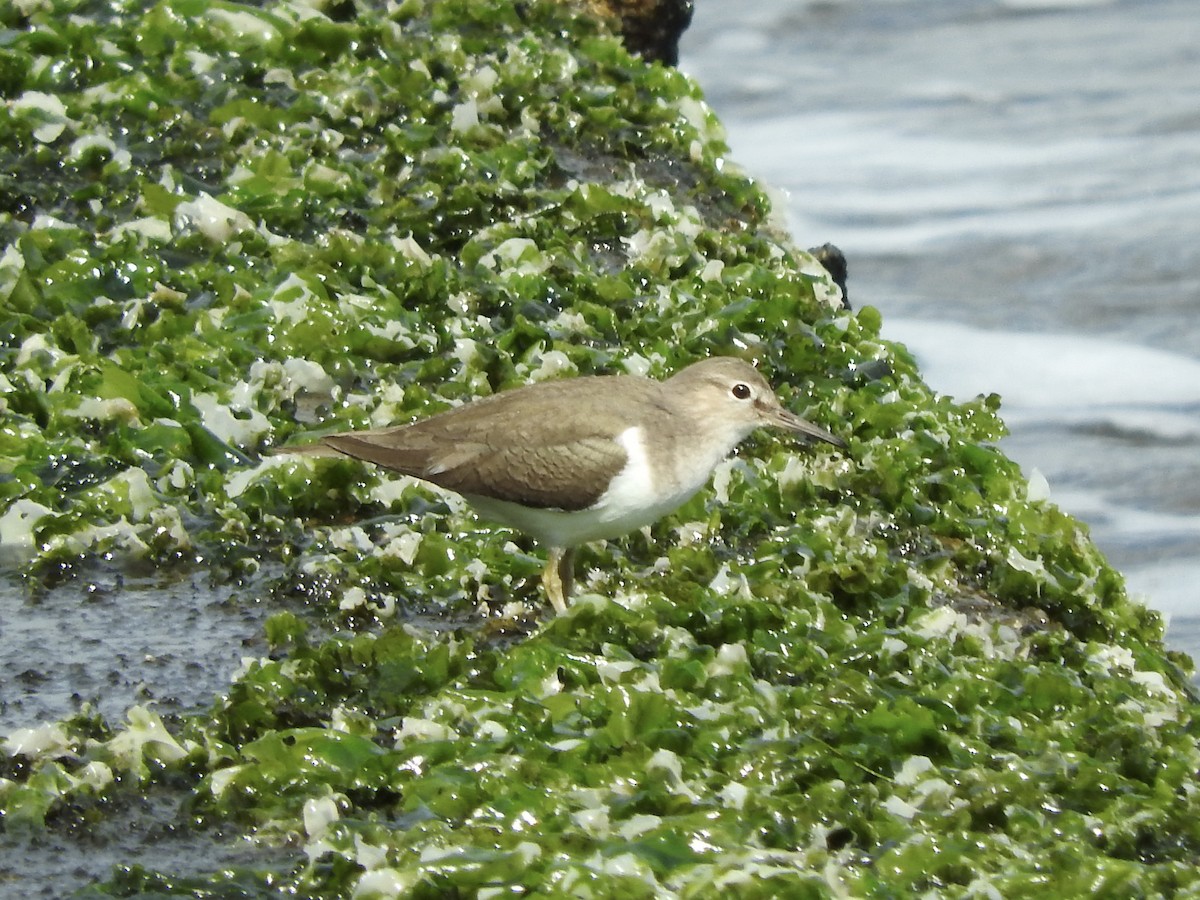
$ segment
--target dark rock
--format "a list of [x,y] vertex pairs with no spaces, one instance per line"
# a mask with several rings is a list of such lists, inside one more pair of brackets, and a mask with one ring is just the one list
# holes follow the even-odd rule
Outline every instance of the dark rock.
[[650,60],[673,66],[678,63],[678,43],[681,36],[691,22],[694,6],[692,0],[586,0],[585,7],[594,14],[618,23],[615,27],[621,35],[628,50]]
[[844,308],[850,309],[847,286],[848,264],[843,252],[837,247],[829,242],[809,250],[826,269],[842,293]]

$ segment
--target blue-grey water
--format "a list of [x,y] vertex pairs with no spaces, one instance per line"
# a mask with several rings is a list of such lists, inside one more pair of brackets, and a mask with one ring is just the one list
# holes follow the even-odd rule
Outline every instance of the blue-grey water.
[[1192,0],[743,0],[736,4],[699,0],[693,26],[684,38],[682,67],[699,80],[728,131],[732,160],[781,191],[791,231],[801,246],[835,242],[850,258],[850,301],[883,310],[886,336],[909,344],[934,388],[956,397],[998,391],[1011,432],[1004,449],[1028,471],[1037,469],[1050,481],[1052,499],[1090,525],[1095,540],[1125,575],[1132,592],[1169,616],[1168,641],[1200,658],[1200,7]]

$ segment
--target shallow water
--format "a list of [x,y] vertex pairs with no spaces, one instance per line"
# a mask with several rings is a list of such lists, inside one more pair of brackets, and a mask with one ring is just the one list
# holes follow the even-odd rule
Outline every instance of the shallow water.
[[[279,605],[261,603],[260,577],[243,583],[215,582],[209,570],[192,567],[140,576],[97,567],[47,590],[31,590],[11,574],[0,575],[0,737],[89,710],[102,714],[113,727],[124,721],[131,705],[149,706],[160,716],[203,709],[224,693],[243,656],[260,657],[266,653],[262,622]],[[29,835],[18,829],[0,829],[0,898],[61,898],[95,881],[111,878],[116,867],[141,864],[182,878],[207,878],[230,867],[288,867],[296,854],[253,845],[236,828],[227,835],[218,827],[198,828],[186,815],[192,787],[158,785],[147,794],[141,787],[116,792],[112,805],[83,831],[67,815],[63,823],[50,822],[47,831]]]
[[113,723],[122,722],[129,706],[152,704],[159,715],[201,709],[224,691],[243,656],[259,657],[265,653],[262,623],[271,610],[261,603],[253,585],[238,586],[213,584],[210,575],[201,569],[189,569],[175,576],[159,574],[141,577],[99,570],[44,592],[30,593],[13,576],[0,577],[0,736],[16,729],[66,718],[88,707]]
[[101,816],[96,816],[86,829],[51,828],[35,834],[0,832],[0,899],[5,900],[61,900],[96,883],[105,881],[124,868],[141,866],[152,871],[169,872],[176,887],[192,878],[204,886],[194,896],[254,897],[263,895],[251,880],[240,893],[235,885],[223,893],[212,892],[212,880],[223,880],[239,870],[287,870],[302,857],[298,850],[254,844],[245,838],[242,828],[231,828],[227,834],[219,827],[200,828],[188,820],[186,799],[190,791],[154,787],[150,791],[122,797]]
[[1139,596],[1171,617],[1169,641],[1200,656],[1200,109],[1195,100],[1200,77],[1196,9],[1190,0],[1107,1],[1103,0],[963,0],[934,4],[911,0],[750,0],[740,4],[701,3],[684,43],[682,66],[698,79],[728,129],[733,160],[784,192],[788,223],[801,246],[835,242],[850,259],[850,301],[882,309],[885,335],[910,345],[932,387],[958,397],[998,391],[1011,432],[1004,449],[1025,468],[1045,474],[1054,500],[1090,525],[1094,538]]

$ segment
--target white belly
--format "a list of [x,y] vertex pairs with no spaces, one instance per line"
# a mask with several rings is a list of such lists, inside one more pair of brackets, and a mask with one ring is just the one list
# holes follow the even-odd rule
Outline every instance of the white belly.
[[729,452],[727,448],[711,460],[692,460],[687,477],[681,477],[678,470],[652,474],[640,428],[630,428],[616,438],[628,453],[628,462],[593,506],[579,511],[527,508],[514,503],[476,496],[467,496],[468,501],[484,516],[529,534],[546,546],[569,547],[588,542],[616,537],[652,523],[672,512],[689,499],[708,481],[713,467]]

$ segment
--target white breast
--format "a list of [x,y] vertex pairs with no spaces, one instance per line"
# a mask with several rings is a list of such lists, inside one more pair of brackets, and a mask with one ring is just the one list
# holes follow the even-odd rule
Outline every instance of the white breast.
[[697,445],[676,448],[668,458],[672,463],[654,472],[645,444],[643,428],[630,427],[616,437],[629,456],[625,467],[613,478],[604,494],[588,509],[576,511],[526,508],[514,503],[475,496],[467,498],[482,515],[528,533],[544,545],[566,547],[619,536],[652,523],[672,512],[689,499],[709,480],[712,470],[732,449],[736,441],[727,445],[709,445],[707,453],[697,458]]
[[691,465],[682,467],[674,464],[654,470],[645,446],[644,433],[642,427],[631,427],[616,437],[628,454],[628,461],[625,467],[611,482],[608,489],[592,508],[599,514],[598,523],[606,526],[604,537],[610,537],[643,527],[672,512],[689,499],[709,480],[712,468],[721,457],[711,461],[690,459]]

